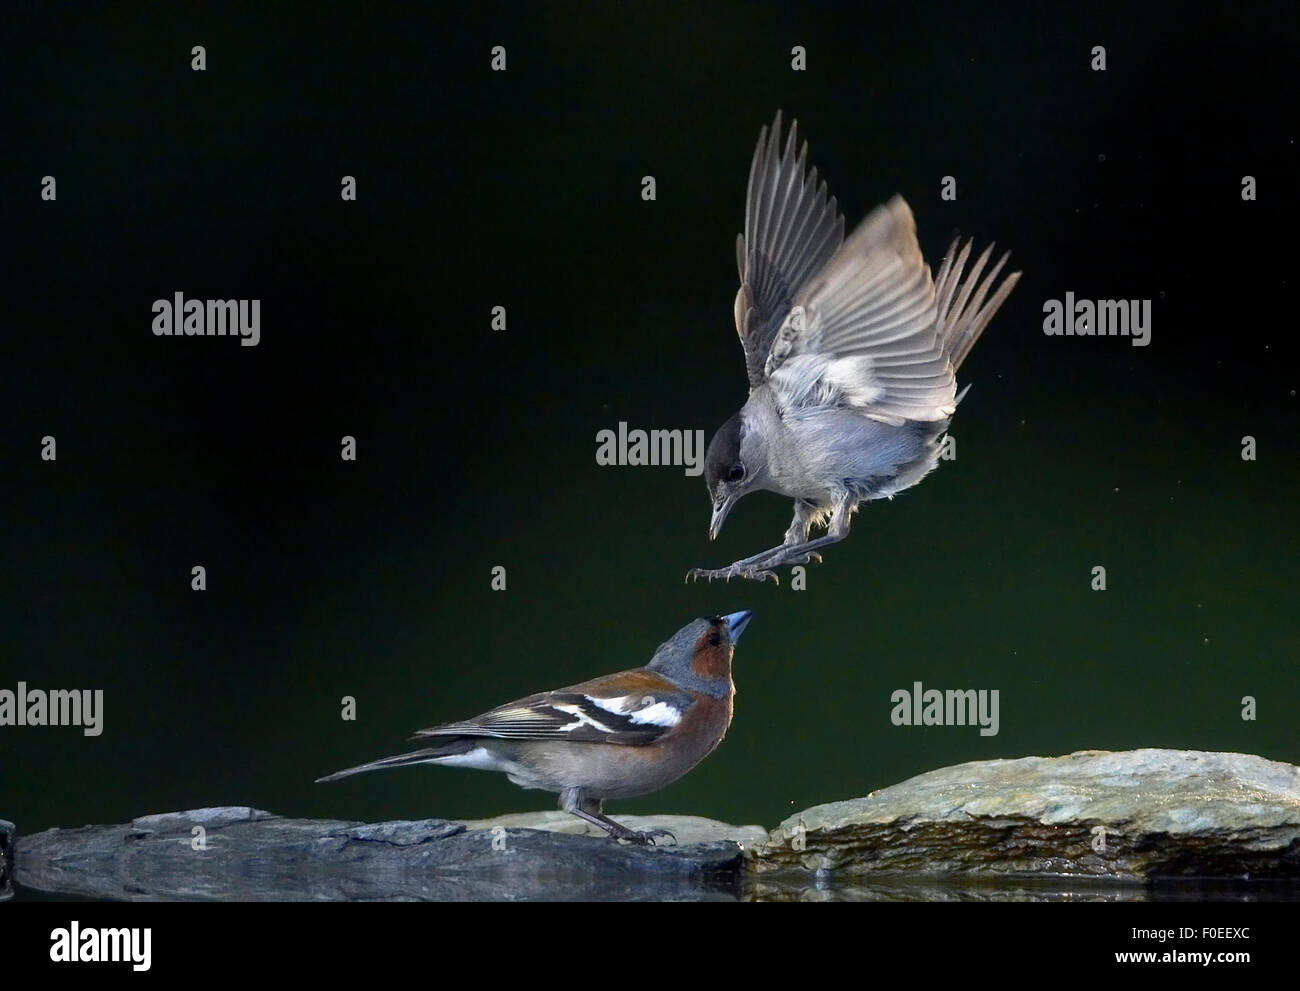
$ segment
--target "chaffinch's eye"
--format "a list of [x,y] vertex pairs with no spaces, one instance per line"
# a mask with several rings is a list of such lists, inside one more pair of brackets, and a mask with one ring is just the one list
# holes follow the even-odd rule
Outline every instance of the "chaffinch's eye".
[[721,641],[720,634],[716,633],[711,634],[707,641],[709,645],[715,647],[720,646]]
[[745,467],[741,464],[736,464],[731,468],[726,477],[727,481],[732,483],[737,482],[743,479],[745,475]]

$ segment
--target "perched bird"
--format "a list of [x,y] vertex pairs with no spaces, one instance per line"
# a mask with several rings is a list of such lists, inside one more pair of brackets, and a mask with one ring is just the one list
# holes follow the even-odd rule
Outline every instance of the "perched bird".
[[734,646],[750,621],[751,610],[693,621],[659,646],[648,665],[510,702],[474,718],[418,731],[413,738],[433,738],[437,741],[423,749],[357,766],[318,779],[318,784],[373,770],[428,763],[505,772],[511,782],[525,788],[559,792],[559,807],[599,827],[614,838],[642,845],[672,834],[665,830],[635,831],[604,816],[603,801],[656,792],[686,774],[717,747],[732,721],[734,689],[731,666]]
[[[942,437],[965,391],[956,393],[955,372],[1021,276],[1009,274],[989,295],[1008,256],[1004,254],[980,282],[992,250],[991,244],[965,272],[972,245],[952,243],[934,281],[921,255],[909,206],[898,195],[872,212],[845,241],[843,217],[814,170],[806,171],[807,144],[798,150],[794,123],[782,149],[780,112],[770,130],[762,130],[750,167],[744,233],[737,238],[737,258],[741,284],[733,307],[750,385],[749,399],[716,433],[707,448],[704,473],[713,508],[708,534],[713,540],[736,501],[752,491],[767,490],[795,498],[794,517],[781,545],[718,570],[693,569],[687,578],[776,578],[773,568],[807,562],[819,549],[847,537],[851,515],[862,501],[891,496],[917,483],[937,465]],[[808,539],[812,524],[826,525],[826,535]]]

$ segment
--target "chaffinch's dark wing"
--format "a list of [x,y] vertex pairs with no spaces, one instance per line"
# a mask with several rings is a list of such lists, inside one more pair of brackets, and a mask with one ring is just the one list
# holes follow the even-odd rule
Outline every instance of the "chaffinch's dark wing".
[[657,673],[640,669],[606,676],[558,690],[538,694],[505,704],[471,719],[420,730],[413,738],[456,736],[487,737],[515,740],[543,740],[642,746],[654,742],[676,727],[694,702],[691,696]]

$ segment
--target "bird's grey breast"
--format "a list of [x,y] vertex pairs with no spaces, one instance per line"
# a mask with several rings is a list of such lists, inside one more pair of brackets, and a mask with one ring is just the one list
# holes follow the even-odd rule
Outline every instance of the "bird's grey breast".
[[946,429],[948,421],[926,422],[906,421],[898,425],[881,422],[863,414],[861,410],[832,406],[789,411],[782,419],[776,445],[783,450],[771,459],[773,481],[784,494],[825,504],[838,491],[848,489],[856,499],[867,499],[896,491],[898,479],[930,471],[937,457],[936,439]]

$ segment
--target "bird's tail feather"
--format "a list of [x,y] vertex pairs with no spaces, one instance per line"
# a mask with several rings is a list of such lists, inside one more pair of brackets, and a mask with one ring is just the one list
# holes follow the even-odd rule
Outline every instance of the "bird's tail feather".
[[945,256],[935,282],[939,332],[954,370],[958,369],[979,337],[1019,280],[1021,272],[1013,272],[1003,280],[986,304],[985,298],[1010,255],[1005,252],[980,283],[979,278],[991,255],[994,245],[990,244],[980,255],[971,269],[963,279],[963,272],[974,243],[968,239],[958,254],[959,238],[954,240]]
[[467,738],[457,738],[439,745],[381,759],[339,771],[317,779],[316,783],[330,782],[365,772],[434,762],[465,753],[474,746]]

